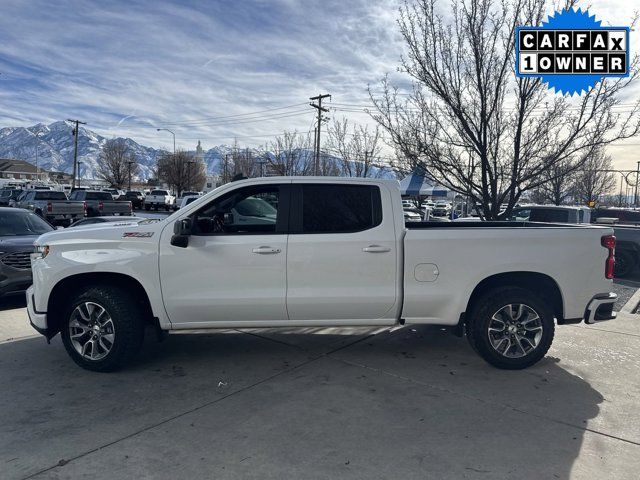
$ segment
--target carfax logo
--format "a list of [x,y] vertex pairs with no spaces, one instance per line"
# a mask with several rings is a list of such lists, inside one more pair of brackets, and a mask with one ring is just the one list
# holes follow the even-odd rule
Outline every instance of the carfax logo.
[[516,27],[516,77],[539,77],[558,93],[573,95],[589,89],[604,77],[624,77],[629,75],[629,27],[601,27],[601,21],[597,20],[586,11],[569,9],[557,12],[539,27]]

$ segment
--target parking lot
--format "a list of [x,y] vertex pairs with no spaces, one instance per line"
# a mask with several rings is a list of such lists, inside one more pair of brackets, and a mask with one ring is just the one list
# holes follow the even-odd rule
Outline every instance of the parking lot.
[[636,315],[623,313],[616,320],[590,327],[583,325],[557,328],[554,345],[545,360],[525,371],[501,371],[489,366],[473,353],[467,342],[437,327],[407,327],[396,329],[282,329],[170,335],[164,343],[157,343],[149,331],[142,354],[131,368],[112,374],[95,374],[76,367],[65,353],[58,336],[49,345],[29,328],[22,298],[3,299],[0,315],[0,374],[3,394],[0,398],[0,475],[3,479],[46,478],[95,478],[96,472],[114,478],[508,478],[636,478],[640,465],[640,414],[638,410],[640,354],[640,329]]

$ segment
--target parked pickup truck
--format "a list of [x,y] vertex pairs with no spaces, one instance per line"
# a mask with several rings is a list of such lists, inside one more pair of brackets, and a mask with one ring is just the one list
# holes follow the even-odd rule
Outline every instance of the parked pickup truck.
[[161,208],[167,211],[173,208],[176,200],[175,196],[171,195],[167,190],[152,190],[146,197],[144,201],[144,207],[146,211],[153,209],[157,210]]
[[609,227],[512,222],[405,222],[398,181],[317,177],[270,177],[231,182],[196,200],[160,222],[133,225],[72,229],[40,235],[32,261],[34,283],[26,293],[30,323],[49,340],[60,331],[66,351],[78,365],[91,370],[110,371],[128,363],[140,348],[147,322],[156,326],[160,333],[171,330],[258,327],[379,326],[430,324],[449,326],[462,337],[465,332],[474,350],[495,367],[520,370],[537,362],[545,355],[553,340],[555,324],[593,323],[614,318],[612,285],[615,239]]
[[130,216],[132,212],[132,205],[130,201],[126,200],[113,200],[111,193],[103,191],[79,190],[75,190],[70,194],[70,199],[84,202],[86,206],[86,213],[88,217],[115,215],[125,215]]
[[48,221],[54,225],[62,225],[67,226],[77,219],[84,218],[85,214],[84,204],[81,202],[68,200],[64,192],[45,190],[31,190],[24,193],[18,200],[15,205],[19,208],[24,208],[32,211]]

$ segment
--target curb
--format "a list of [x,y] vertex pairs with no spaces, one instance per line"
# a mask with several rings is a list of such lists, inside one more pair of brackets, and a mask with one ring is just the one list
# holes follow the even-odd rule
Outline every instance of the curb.
[[620,310],[620,312],[632,314],[636,312],[637,309],[640,304],[640,289],[638,289],[625,304]]

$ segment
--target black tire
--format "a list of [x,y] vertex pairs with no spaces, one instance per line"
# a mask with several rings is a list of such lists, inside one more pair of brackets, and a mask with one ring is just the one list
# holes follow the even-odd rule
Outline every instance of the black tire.
[[[532,291],[517,287],[503,287],[489,291],[475,302],[466,321],[466,333],[472,348],[486,361],[497,368],[514,370],[523,369],[535,364],[545,356],[553,341],[555,327],[553,310]],[[495,331],[502,325],[502,331]],[[510,327],[514,330],[509,332]]]
[[[145,325],[144,312],[139,302],[126,289],[109,285],[98,285],[91,287],[87,287],[74,296],[68,307],[63,311],[61,335],[63,343],[68,353],[76,364],[85,369],[100,372],[107,372],[114,371],[128,364],[139,351],[143,341]],[[77,316],[75,307],[82,308],[86,303],[97,305],[105,310],[112,323],[113,341],[109,350],[104,357],[94,360],[82,355],[76,348],[80,345],[83,337],[75,344],[71,337],[71,324]],[[86,332],[94,332],[90,328]],[[94,333],[87,333],[90,337]],[[104,344],[109,345],[106,339]],[[104,350],[96,355],[104,353]],[[101,318],[105,318],[104,313]],[[91,349],[93,354],[93,345]]]
[[619,278],[628,276],[636,267],[636,261],[633,252],[626,250],[617,250],[615,253],[615,257],[614,276]]
[[144,205],[145,212],[146,211],[150,211],[151,207],[150,205]]

